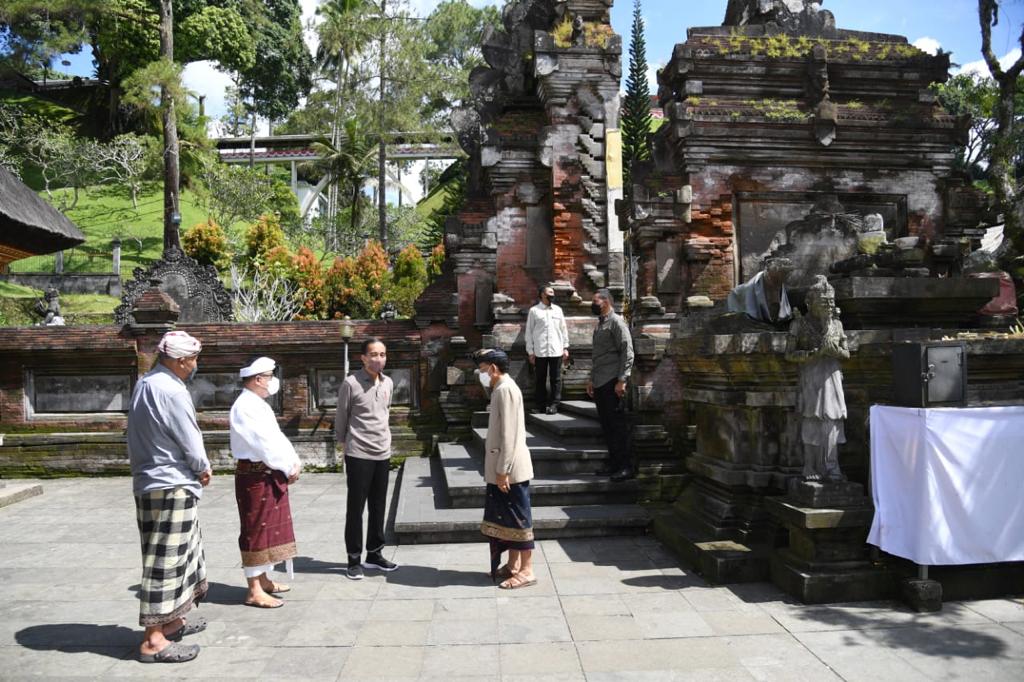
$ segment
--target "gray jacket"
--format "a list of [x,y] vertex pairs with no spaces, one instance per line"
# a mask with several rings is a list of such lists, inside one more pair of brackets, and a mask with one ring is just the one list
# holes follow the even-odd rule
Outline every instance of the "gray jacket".
[[623,318],[612,310],[606,317],[601,317],[593,333],[591,381],[595,387],[602,386],[614,380],[627,380],[631,373],[634,356],[631,334]]
[[136,496],[156,490],[185,487],[198,498],[202,496],[202,486],[198,480],[198,475],[210,468],[191,397],[183,381],[162,364],[158,364],[140,379],[134,388],[127,420],[127,444],[133,481],[133,492]]

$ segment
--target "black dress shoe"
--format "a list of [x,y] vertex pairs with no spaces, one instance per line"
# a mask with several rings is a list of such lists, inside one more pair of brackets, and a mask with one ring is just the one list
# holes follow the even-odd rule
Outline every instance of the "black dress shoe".
[[545,410],[546,415],[553,415],[557,414],[557,407],[553,405],[550,405],[552,406],[548,406]]
[[613,482],[622,482],[631,479],[635,477],[635,475],[632,470],[633,469],[625,468],[613,474],[610,477]]

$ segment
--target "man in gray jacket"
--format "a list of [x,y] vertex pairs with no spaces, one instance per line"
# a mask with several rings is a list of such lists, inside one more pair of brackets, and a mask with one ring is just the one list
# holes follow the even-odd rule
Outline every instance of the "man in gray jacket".
[[611,466],[598,472],[599,475],[610,475],[613,481],[622,481],[635,477],[630,448],[630,433],[625,411],[626,385],[632,370],[634,354],[630,331],[623,318],[614,311],[612,294],[606,289],[600,289],[593,295],[591,309],[594,314],[599,316],[599,322],[593,333],[591,378],[587,387],[587,394],[595,400],[599,419],[609,452]]
[[198,645],[187,646],[176,642],[182,637],[206,629],[205,618],[185,616],[207,591],[206,569],[198,516],[198,504],[204,488],[210,483],[212,472],[197,422],[193,402],[184,382],[197,372],[201,342],[182,331],[173,331],[165,334],[158,346],[158,359],[152,370],[140,379],[134,389],[127,419],[127,442],[142,550],[143,569],[139,592],[140,604],[140,625],[145,626],[145,638],[140,647],[139,660],[143,662],[182,662],[194,659],[199,653]]
[[[363,568],[389,572],[397,569],[398,565],[384,557],[386,502],[392,444],[389,416],[394,387],[392,379],[383,374],[387,357],[386,346],[382,340],[371,337],[362,342],[361,357],[363,368],[346,377],[339,391],[335,424],[336,442],[343,447],[347,489],[345,539],[348,562],[346,576],[353,580],[363,579]],[[363,552],[363,512],[369,507],[366,543],[366,560],[361,562]]]

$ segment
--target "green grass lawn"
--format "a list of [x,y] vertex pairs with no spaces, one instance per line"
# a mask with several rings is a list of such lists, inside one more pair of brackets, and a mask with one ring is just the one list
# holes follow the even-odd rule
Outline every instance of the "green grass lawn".
[[[112,268],[112,240],[118,236],[122,242],[122,278],[130,278],[135,266],[145,267],[161,255],[163,247],[163,194],[160,184],[153,183],[144,187],[138,198],[138,210],[133,208],[127,190],[116,186],[95,187],[82,194],[75,209],[67,211],[68,216],[88,238],[84,244],[65,252],[64,257],[65,272],[110,272]],[[199,205],[196,196],[186,188],[181,195],[182,235],[189,228],[207,218],[206,210]],[[53,254],[19,260],[11,264],[11,272],[53,272],[55,258]],[[59,204],[62,193],[71,191],[60,189],[53,192],[52,203]]]
[[[60,298],[61,313],[67,324],[113,324],[113,310],[120,304],[120,299],[112,296],[93,294],[62,294]],[[39,316],[31,312],[35,302],[43,297],[43,292],[33,288],[0,281],[0,326],[28,326],[40,321]]]

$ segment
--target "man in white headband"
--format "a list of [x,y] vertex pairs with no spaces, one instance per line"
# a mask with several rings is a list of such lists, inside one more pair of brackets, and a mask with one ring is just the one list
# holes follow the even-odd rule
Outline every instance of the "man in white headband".
[[239,371],[244,388],[230,410],[230,448],[236,462],[235,486],[240,522],[239,546],[248,587],[245,605],[262,608],[278,608],[284,603],[272,595],[290,591],[290,586],[275,583],[269,576],[275,564],[284,560],[289,577],[293,577],[292,559],[297,553],[289,503],[288,487],[298,479],[301,468],[300,460],[291,443],[280,429],[273,409],[266,399],[278,393],[281,384],[275,375],[276,363],[269,357],[260,357]]
[[183,331],[166,333],[158,345],[158,359],[153,368],[137,382],[133,392],[127,422],[127,441],[142,549],[143,569],[140,591],[140,624],[145,627],[145,638],[140,647],[139,658],[142,662],[182,662],[194,659],[199,653],[199,646],[180,644],[181,637],[205,630],[207,623],[203,617],[184,617],[207,591],[206,569],[198,516],[198,504],[204,488],[210,483],[212,471],[204,446],[193,403],[185,382],[196,374],[201,343]]

